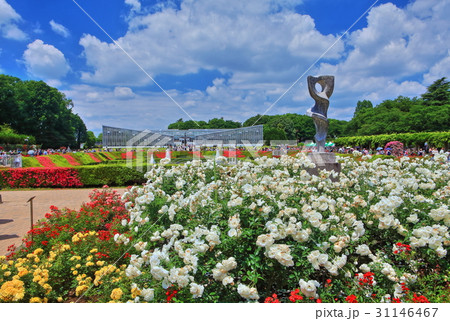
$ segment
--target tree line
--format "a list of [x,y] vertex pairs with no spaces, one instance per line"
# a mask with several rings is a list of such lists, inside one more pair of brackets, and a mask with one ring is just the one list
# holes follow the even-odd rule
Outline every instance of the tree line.
[[23,81],[18,78],[2,74],[0,77],[0,125],[5,125],[9,128],[18,133],[31,136],[35,138],[37,144],[41,144],[43,148],[56,148],[63,147],[79,148],[80,143],[86,142],[87,136],[87,129],[82,119],[72,111],[73,105],[72,101],[55,88],[51,87],[44,82],[31,80]]
[[[450,84],[445,77],[435,81],[421,97],[409,98],[400,96],[392,100],[386,100],[374,107],[369,100],[358,101],[352,119],[348,121],[333,119],[329,119],[328,139],[333,140],[339,137],[360,136],[368,136],[384,134],[431,132],[444,132],[449,131],[450,117]],[[223,128],[237,128],[263,124],[264,128],[263,135],[266,142],[273,140],[296,140],[301,141],[314,139],[315,127],[311,117],[292,113],[281,115],[257,115],[245,120],[242,124],[236,121],[214,118],[207,122],[203,121],[195,122],[191,120],[187,121],[180,119],[176,122],[169,125],[168,129]]]

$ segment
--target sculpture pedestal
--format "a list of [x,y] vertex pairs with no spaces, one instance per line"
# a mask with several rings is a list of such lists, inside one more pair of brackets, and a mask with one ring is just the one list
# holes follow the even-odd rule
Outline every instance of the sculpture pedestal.
[[[316,166],[316,167],[307,170],[309,174],[319,176],[319,170],[325,170],[329,171],[334,170],[338,174],[341,170],[341,164],[337,162],[336,157],[334,153],[322,152],[313,152],[308,154],[308,156],[311,160]],[[333,181],[337,181],[339,177],[333,178],[331,175],[330,178]]]

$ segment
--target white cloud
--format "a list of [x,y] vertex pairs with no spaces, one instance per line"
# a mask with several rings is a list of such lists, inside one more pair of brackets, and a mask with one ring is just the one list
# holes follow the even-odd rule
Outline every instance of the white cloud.
[[29,73],[34,76],[47,81],[53,81],[54,84],[58,83],[60,79],[66,75],[70,69],[69,65],[65,58],[63,53],[52,45],[46,44],[41,40],[38,39],[28,45],[23,55],[24,62]]
[[449,55],[438,62],[429,70],[429,72],[424,75],[424,82],[426,85],[430,85],[435,81],[440,78],[445,77],[450,78],[450,49],[449,51]]
[[[296,13],[292,9],[302,1],[246,0],[184,0],[178,8],[167,4],[150,11],[142,5],[140,15],[130,15],[128,32],[116,41],[153,77],[163,74],[180,75],[197,72],[201,69],[216,70],[227,76],[216,79],[206,88],[185,93],[166,88],[171,96],[196,120],[206,120],[217,117],[242,121],[258,113],[264,113],[319,56],[337,39],[337,35],[323,34],[318,30],[312,17]],[[314,103],[309,95],[306,84],[307,75],[335,75],[336,83],[328,116],[350,119],[358,100],[369,99],[375,104],[401,95],[411,97],[422,95],[433,80],[449,75],[450,61],[449,55],[450,27],[447,20],[450,15],[450,1],[418,0],[402,9],[388,3],[374,7],[367,17],[367,27],[353,31],[336,45],[319,64],[310,70],[268,113],[290,112],[305,113]],[[82,79],[90,84],[90,91],[73,87],[75,104],[86,108],[94,108],[94,102],[102,101],[101,114],[114,107],[119,109],[104,119],[105,124],[134,128],[163,128],[178,118],[189,119],[163,92],[143,92],[142,87],[151,85],[151,80],[118,48],[91,35],[86,35],[79,39],[88,67],[82,74]],[[106,92],[94,94],[96,84],[113,86]],[[92,124],[97,117],[92,109]],[[134,98],[130,105],[124,98]]]
[[139,0],[125,0],[125,3],[130,6],[131,6],[133,11],[137,11],[137,12],[141,10],[141,4]]
[[[327,49],[337,38],[332,35],[323,35],[315,29],[314,21],[308,15],[301,15],[289,10],[276,11],[273,4],[277,1],[268,0],[234,1],[222,0],[182,1],[180,10],[166,7],[155,13],[136,16],[130,19],[128,33],[116,41],[146,70],[152,74],[166,73],[179,75],[196,72],[200,69],[214,69],[232,73],[236,76],[240,73],[254,73],[259,77],[272,74],[286,75],[285,71],[295,66],[297,71],[304,69]],[[114,85],[144,85],[151,82],[137,67],[131,68],[133,64],[128,57],[115,46],[101,41],[92,35],[86,35],[80,40],[88,65],[94,68],[94,72],[85,72],[82,79],[94,83],[106,83]],[[344,50],[341,42],[327,57],[332,58],[339,58]]]
[[135,96],[131,88],[127,87],[115,87],[114,90],[114,95],[116,98],[124,100],[133,99]]
[[67,28],[60,24],[55,22],[54,20],[51,20],[49,23],[53,31],[58,34],[65,38],[69,37],[70,35],[70,33]]
[[8,39],[19,40],[26,40],[27,38],[26,33],[19,29],[16,23],[20,21],[21,19],[20,15],[12,8],[12,6],[7,3],[6,0],[0,0],[0,31],[3,37]]

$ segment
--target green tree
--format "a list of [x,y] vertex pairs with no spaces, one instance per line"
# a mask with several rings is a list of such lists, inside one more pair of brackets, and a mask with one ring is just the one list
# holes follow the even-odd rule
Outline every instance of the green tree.
[[264,126],[263,131],[263,136],[266,145],[270,145],[270,141],[273,140],[287,140],[287,137],[285,133],[282,129],[270,127],[271,126]]
[[80,117],[76,114],[72,114],[72,126],[73,128],[76,141],[76,148],[80,148],[81,144],[86,142],[87,138],[87,129],[84,123]]
[[63,146],[68,147],[77,148],[83,139],[83,122],[79,116],[75,116],[72,111],[73,105],[72,101],[66,98],[64,94],[60,92],[55,88],[48,86],[44,81],[22,81],[17,78],[4,75],[0,75],[0,124],[4,123],[10,125],[12,129],[22,134],[30,135],[35,137],[37,144],[41,144],[45,148],[49,147],[58,148]]
[[91,131],[87,131],[87,136],[86,143],[84,147],[87,148],[91,148],[95,147],[96,139],[97,141],[95,134]]
[[437,80],[431,85],[427,88],[427,92],[422,95],[423,103],[428,106],[431,105],[441,105],[450,104],[450,82],[446,81],[446,77]]
[[5,124],[9,125],[13,128],[16,128],[16,124],[19,118],[17,114],[18,110],[18,103],[16,98],[17,84],[21,80],[18,78],[5,75],[0,75],[0,125]]

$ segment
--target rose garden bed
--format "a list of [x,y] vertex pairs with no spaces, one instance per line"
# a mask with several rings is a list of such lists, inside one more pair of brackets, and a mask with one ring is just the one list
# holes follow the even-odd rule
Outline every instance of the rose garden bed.
[[[382,159],[357,161],[350,157],[342,158],[341,174],[322,172],[320,177],[308,175],[307,168],[315,166],[300,152],[296,157],[283,156],[278,159],[262,157],[253,162],[245,161],[228,167],[225,157],[215,161],[195,161],[172,167],[156,166],[147,173],[147,185],[133,187],[120,199],[110,191],[99,192],[79,212],[53,209],[46,220],[29,233],[22,249],[3,259],[0,272],[0,300],[7,302],[67,302],[72,301],[91,302],[333,302],[450,302],[448,287],[449,266],[448,259],[450,213],[448,206],[450,191],[450,166],[443,159]],[[331,180],[330,175],[340,176],[338,181]]]

